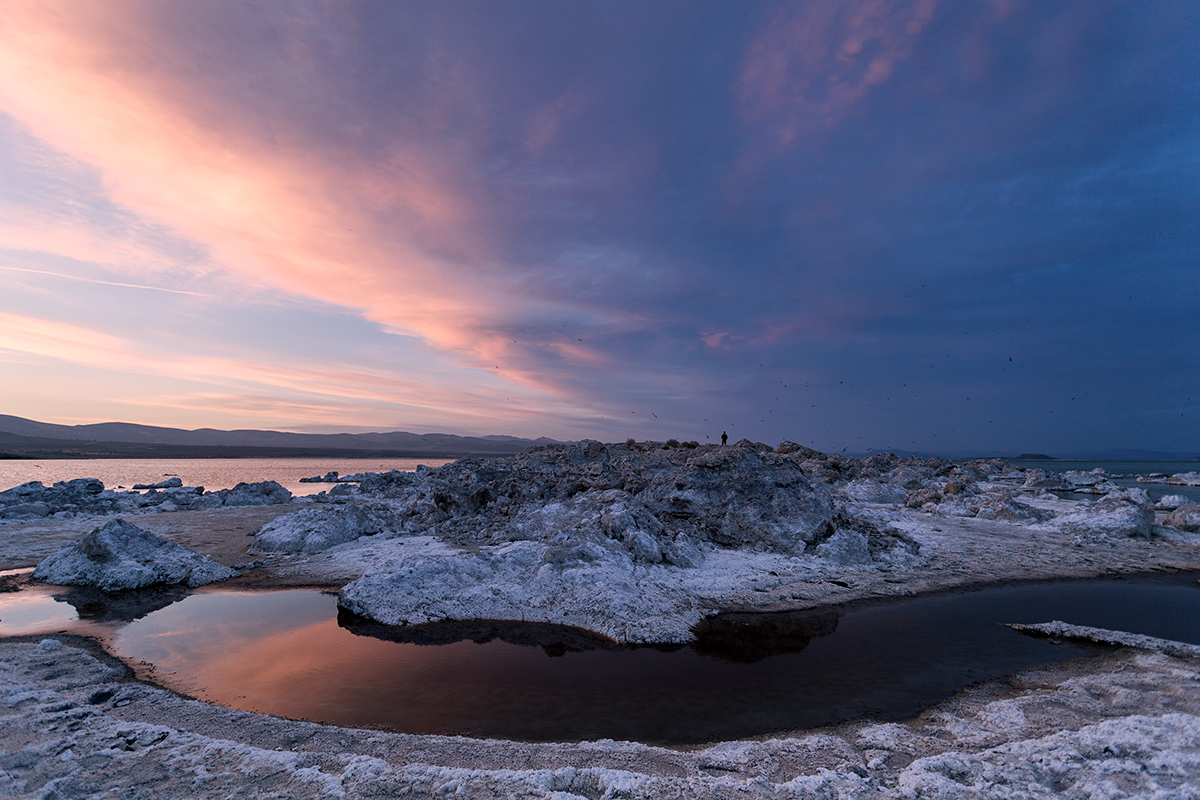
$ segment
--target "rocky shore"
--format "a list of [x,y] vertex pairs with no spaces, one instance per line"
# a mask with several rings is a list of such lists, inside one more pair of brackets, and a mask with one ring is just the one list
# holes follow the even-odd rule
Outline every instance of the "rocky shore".
[[895,798],[1196,797],[1200,768],[1200,661],[1133,649],[1020,674],[1006,682],[977,686],[905,723],[859,723],[759,740],[727,742],[687,751],[608,741],[544,744],[393,734],[285,720],[207,705],[132,680],[125,666],[74,642],[48,639],[0,643],[0,792],[15,797],[294,798],[606,798]]
[[[1200,505],[1116,485],[1103,473],[1049,474],[995,461],[830,456],[787,441],[775,447],[744,441],[730,447],[585,441],[533,448],[506,459],[468,458],[436,469],[356,475],[313,497],[295,498],[270,481],[215,493],[173,484],[117,493],[90,479],[0,491],[0,568],[43,566],[36,577],[62,582],[64,573],[106,588],[124,587],[121,576],[184,586],[240,568],[239,586],[319,585],[339,588],[340,607],[376,624],[402,627],[476,618],[568,624],[621,643],[689,642],[698,623],[723,611],[771,612],[1005,581],[1200,567]],[[165,769],[196,789],[153,796],[224,796],[234,784],[267,796],[412,796],[651,797],[666,796],[865,797],[1086,796],[1189,791],[1200,783],[1198,661],[1183,651],[1126,651],[980,689],[905,725],[866,725],[763,742],[726,743],[688,754],[631,744],[530,745],[348,731],[215,709],[130,681],[117,664],[53,642],[3,642],[6,715],[0,788],[65,797],[155,784]],[[156,578],[147,562],[173,564]],[[157,718],[134,709],[171,709]],[[1063,500],[1054,492],[1095,497]]]

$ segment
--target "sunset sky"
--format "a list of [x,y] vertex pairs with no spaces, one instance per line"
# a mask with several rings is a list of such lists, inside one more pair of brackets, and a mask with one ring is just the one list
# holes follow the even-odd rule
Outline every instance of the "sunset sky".
[[173,426],[324,431],[399,430],[576,438],[790,439],[830,451],[896,448],[937,452],[1148,448],[1200,454],[1200,3],[817,0],[805,2],[66,2],[5,0],[0,28],[0,412],[65,424],[115,420]]

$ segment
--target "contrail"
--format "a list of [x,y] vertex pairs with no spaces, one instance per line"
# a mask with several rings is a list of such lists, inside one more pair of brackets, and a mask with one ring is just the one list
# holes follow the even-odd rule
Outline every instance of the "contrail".
[[89,283],[128,288],[151,290],[186,295],[205,297],[214,297],[214,295],[192,291],[173,289],[155,286],[108,281],[41,270],[0,265],[0,270],[12,271],[44,275]]

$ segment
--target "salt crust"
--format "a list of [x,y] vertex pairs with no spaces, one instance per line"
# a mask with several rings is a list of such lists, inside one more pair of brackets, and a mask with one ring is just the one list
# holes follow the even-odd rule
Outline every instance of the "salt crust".
[[390,734],[295,722],[209,706],[148,686],[122,681],[119,671],[75,647],[48,644],[0,642],[0,793],[17,797],[262,798],[369,798],[373,797],[576,798],[991,798],[1200,797],[1200,662],[1156,653],[1114,655],[1091,663],[1090,669],[1039,670],[1018,678],[1018,694],[998,699],[985,691],[957,698],[909,723],[857,724],[827,732],[757,741],[725,742],[688,753],[608,740],[576,744],[538,744]]
[[76,543],[63,547],[42,561],[34,571],[33,578],[50,584],[96,586],[107,591],[131,590],[161,584],[183,584],[193,587],[228,579],[240,574],[204,555],[149,533],[123,520],[117,519],[97,528]]
[[[930,563],[931,528],[938,517],[969,518],[1059,534],[1078,547],[1153,536],[1155,517],[1145,490],[1114,489],[1097,501],[1065,502],[1026,486],[1030,478],[1020,469],[1000,461],[960,464],[934,459],[844,459],[786,443],[775,449],[743,441],[732,447],[660,448],[583,441],[575,445],[532,449],[512,458],[484,461],[467,459],[433,470],[365,476],[361,490],[346,490],[337,498],[343,506],[308,510],[277,519],[257,534],[254,552],[319,554],[330,573],[352,577],[338,595],[341,608],[391,626],[477,618],[547,622],[582,627],[625,643],[686,643],[700,618],[721,608],[758,606],[769,596],[777,607],[812,594],[799,584],[883,582],[882,573],[902,574]],[[454,549],[440,556],[383,545],[387,539],[432,536]],[[895,513],[901,503],[926,514]],[[1078,479],[1099,482],[1100,476],[1088,473]],[[1009,555],[994,548],[993,561]],[[394,554],[381,562],[377,550]]]
[[1123,646],[1162,652],[1178,656],[1200,658],[1200,645],[1191,644],[1126,632],[1085,626],[1074,625],[1056,620],[1046,623],[1025,624],[1011,623],[1006,626],[1018,631],[1036,633],[1055,638],[1085,641]]

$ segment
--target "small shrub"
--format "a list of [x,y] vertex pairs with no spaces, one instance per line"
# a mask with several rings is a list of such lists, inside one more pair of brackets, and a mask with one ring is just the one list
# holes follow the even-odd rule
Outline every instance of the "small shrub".
[[666,441],[665,447],[671,449],[678,448],[680,445],[679,441],[673,438]]
[[636,441],[632,436],[625,441],[625,445],[630,448],[636,447]]
[[682,443],[682,447],[689,449],[695,449],[699,447],[699,443],[696,441],[686,441]]

